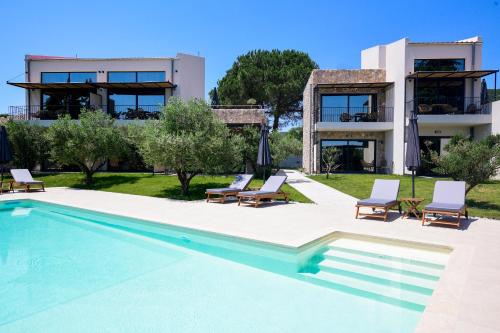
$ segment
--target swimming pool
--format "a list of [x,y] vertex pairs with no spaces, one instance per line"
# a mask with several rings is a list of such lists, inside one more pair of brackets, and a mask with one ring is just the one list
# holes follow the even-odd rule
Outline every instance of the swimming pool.
[[312,332],[323,331],[348,332],[412,332],[418,322],[446,261],[447,255],[445,250],[403,246],[393,242],[381,242],[343,235],[321,244],[312,244],[298,250],[245,240],[57,205],[28,200],[0,202],[0,332]]

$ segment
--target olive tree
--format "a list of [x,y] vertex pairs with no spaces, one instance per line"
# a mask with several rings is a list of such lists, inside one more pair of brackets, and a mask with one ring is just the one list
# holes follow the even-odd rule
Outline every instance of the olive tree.
[[47,130],[47,137],[51,144],[50,154],[53,161],[61,165],[77,165],[85,175],[85,184],[92,184],[94,173],[103,167],[110,158],[116,158],[123,154],[123,150],[125,146],[121,132],[114,122],[112,118],[101,110],[92,111],[88,110],[82,110],[79,121],[72,120],[69,115],[58,118]]
[[340,165],[339,163],[340,157],[340,150],[336,147],[328,147],[324,149],[323,149],[321,153],[321,157],[323,164],[324,169],[326,172],[326,176],[327,180],[329,178],[329,174],[336,170]]
[[472,139],[456,136],[452,138],[445,148],[446,154],[434,157],[437,165],[436,172],[447,175],[455,180],[465,181],[467,183],[466,194],[477,185],[485,182],[492,177],[496,175],[500,168],[500,135],[488,137],[480,141],[473,141]]
[[41,164],[48,159],[49,144],[45,136],[45,132],[46,128],[26,122],[20,121],[8,121],[6,125],[9,141],[12,148],[12,152],[15,166],[32,170],[36,167],[37,164]]
[[180,98],[172,97],[162,111],[159,119],[150,121],[145,124],[143,142],[140,147],[140,151],[146,163],[150,165],[162,165],[166,168],[175,172],[181,185],[182,195],[189,195],[189,185],[193,177],[202,173],[221,173],[231,171],[237,164],[241,164],[241,138],[231,134],[227,126],[215,116],[208,104],[202,100],[194,99],[184,103]]

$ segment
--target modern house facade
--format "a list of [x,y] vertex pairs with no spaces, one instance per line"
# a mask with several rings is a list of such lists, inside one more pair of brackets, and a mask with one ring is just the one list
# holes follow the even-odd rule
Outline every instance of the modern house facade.
[[60,114],[69,114],[76,120],[81,108],[102,109],[117,119],[123,120],[155,118],[158,112],[171,96],[179,96],[184,99],[205,98],[205,58],[179,53],[174,57],[140,58],[76,58],[26,55],[25,60],[25,82],[7,82],[8,84],[26,89],[25,105],[9,107],[9,114],[15,119],[48,121],[56,119]]
[[361,52],[361,70],[313,70],[304,91],[303,167],[307,173],[321,173],[324,168],[323,153],[330,147],[335,147],[339,150],[338,172],[373,172],[403,174],[405,170],[404,162],[405,150],[405,132],[410,112],[415,109],[418,113],[421,146],[442,153],[445,145],[453,135],[460,134],[478,139],[491,134],[500,133],[500,101],[494,102],[495,96],[486,97],[482,81],[484,77],[491,75],[496,89],[496,78],[498,70],[482,70],[482,41],[480,36],[455,42],[413,42],[405,38],[386,45],[378,45]]

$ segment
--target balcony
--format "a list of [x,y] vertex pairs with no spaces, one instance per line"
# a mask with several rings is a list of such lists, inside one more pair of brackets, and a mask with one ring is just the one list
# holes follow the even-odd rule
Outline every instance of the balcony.
[[380,107],[325,107],[321,108],[320,120],[316,125],[316,129],[319,131],[361,131],[365,130],[372,131],[385,131],[393,129],[393,121],[394,111],[393,107],[378,106]]
[[406,102],[405,111],[407,118],[415,108],[419,117],[419,123],[423,125],[462,126],[467,126],[482,125],[491,123],[491,103],[481,103],[481,99],[477,97],[449,96],[437,96],[432,98],[424,97]]
[[164,107],[160,105],[104,105],[85,106],[79,105],[53,106],[44,106],[35,105],[31,106],[9,106],[9,116],[16,120],[54,120],[63,115],[70,115],[72,119],[78,119],[81,109],[85,108],[93,110],[101,109],[111,115],[114,119],[123,120],[136,120],[157,119],[160,111]]

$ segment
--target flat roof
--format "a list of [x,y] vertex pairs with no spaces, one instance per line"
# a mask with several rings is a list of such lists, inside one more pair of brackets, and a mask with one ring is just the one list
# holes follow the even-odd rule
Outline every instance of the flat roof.
[[99,58],[71,57],[60,56],[40,55],[28,55],[24,56],[26,60],[44,60],[42,61],[49,60],[67,60],[92,61],[115,60],[166,60],[177,59],[174,57],[114,57],[116,58],[108,57]]
[[114,83],[106,82],[76,83],[42,83],[20,82],[7,82],[7,84],[19,87],[26,89],[75,89],[112,88],[118,89],[135,88],[174,88],[177,86],[168,81],[162,81],[158,82],[112,82]]
[[479,78],[499,72],[496,70],[474,70],[472,71],[418,71],[410,74],[406,76],[407,80],[409,78]]
[[356,82],[352,83],[320,83],[316,84],[316,86],[321,87],[325,87],[346,88],[385,88],[394,84],[394,82]]

